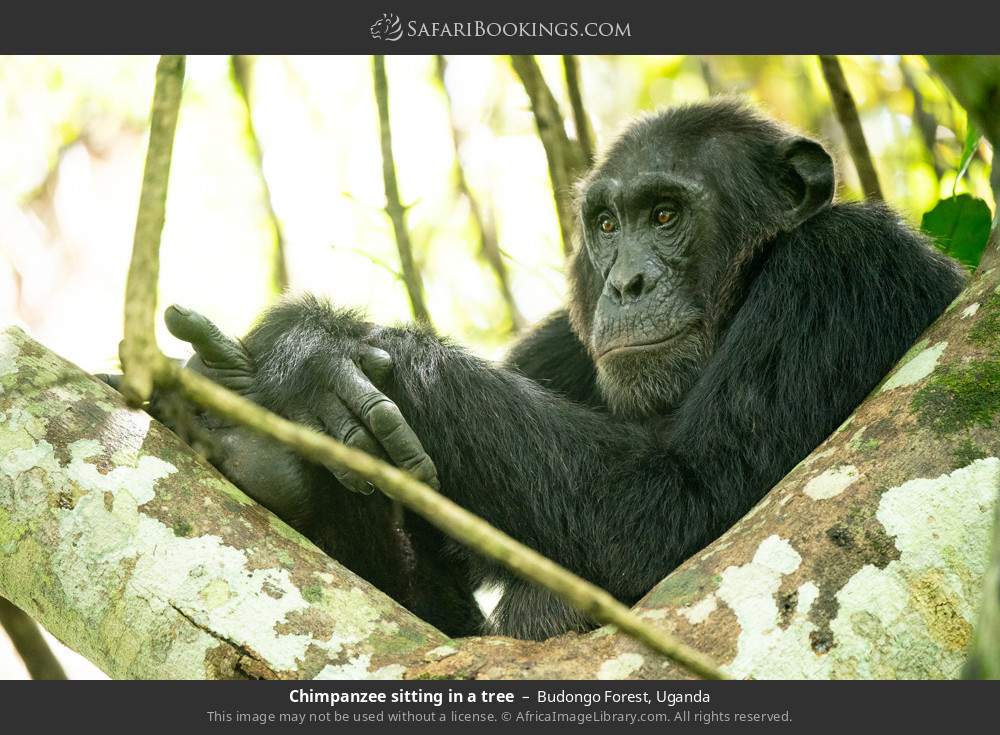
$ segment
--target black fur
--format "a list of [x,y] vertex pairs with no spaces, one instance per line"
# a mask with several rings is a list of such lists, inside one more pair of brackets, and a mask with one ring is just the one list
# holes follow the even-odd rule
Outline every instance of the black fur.
[[[374,327],[311,298],[288,301],[271,310],[245,342],[259,368],[257,392],[263,405],[292,416],[330,386],[328,356],[351,351],[360,341],[385,349],[394,359],[394,379],[385,390],[415,430],[436,465],[443,493],[524,543],[632,604],[675,567],[730,527],[846,417],[962,288],[963,274],[887,208],[877,204],[829,204],[823,149],[736,105],[717,102],[641,120],[614,145],[587,182],[624,177],[655,149],[672,150],[662,165],[683,175],[684,165],[710,168],[703,181],[715,209],[691,215],[692,254],[663,256],[665,278],[678,279],[661,298],[674,300],[682,283],[708,299],[699,309],[704,338],[683,371],[682,389],[658,410],[625,410],[608,391],[629,390],[621,381],[654,381],[672,364],[641,350],[615,382],[599,384],[593,354],[593,315],[608,291],[585,232],[572,270],[570,315],[560,311],[519,342],[505,365],[493,365],[422,329]],[[448,568],[448,553],[461,562],[445,585],[456,592],[435,614],[455,631],[474,626],[468,595],[472,582],[499,581],[507,588],[490,624],[494,632],[540,639],[591,624],[550,594],[516,579],[500,567],[444,540],[421,523],[419,553],[434,561],[432,575]],[[389,552],[381,550],[364,515],[333,507],[339,500],[328,498],[310,514],[318,534],[351,527],[348,544],[329,542],[334,553],[354,555],[353,568],[384,568]],[[794,168],[780,164],[785,145],[806,146],[805,158],[795,152]]]

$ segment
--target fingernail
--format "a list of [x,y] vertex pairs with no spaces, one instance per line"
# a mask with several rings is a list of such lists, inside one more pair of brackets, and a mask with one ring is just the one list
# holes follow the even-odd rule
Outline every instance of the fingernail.
[[169,308],[174,310],[183,316],[188,316],[191,314],[190,310],[184,307],[174,304],[169,307]]
[[374,493],[377,487],[371,482],[366,482],[366,491],[363,492],[364,495],[370,495]]

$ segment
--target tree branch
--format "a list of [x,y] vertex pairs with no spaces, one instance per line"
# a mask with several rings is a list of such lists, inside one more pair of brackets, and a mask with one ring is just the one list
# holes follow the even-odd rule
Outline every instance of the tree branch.
[[32,679],[39,680],[63,680],[67,678],[59,662],[44,639],[38,626],[30,617],[7,599],[0,597],[0,627],[6,632],[25,665]]
[[150,133],[135,230],[132,255],[126,287],[124,340],[121,347],[123,371],[122,392],[131,405],[138,406],[150,398],[153,387],[153,368],[158,352],[155,342],[155,316],[159,266],[158,256],[164,219],[172,149],[183,85],[185,65],[184,56],[161,56],[157,67],[150,125]]
[[245,112],[246,141],[262,188],[263,200],[269,222],[274,232],[274,249],[271,262],[272,287],[275,293],[281,294],[289,287],[286,253],[286,246],[282,226],[274,208],[270,187],[264,172],[262,151],[254,120],[250,93],[252,62],[249,57],[242,55],[230,55],[230,68],[233,82]]
[[996,503],[990,561],[983,582],[983,598],[968,661],[962,670],[963,678],[996,680],[1000,679],[1000,503]]
[[[985,279],[1000,263],[1000,161],[997,156],[1000,149],[1000,58],[976,56],[927,56],[930,65],[941,77],[974,122],[983,132],[993,147],[991,179],[996,207],[990,243],[982,258],[977,272]],[[995,512],[990,562],[984,581],[978,621],[968,660],[963,673],[966,678],[1000,679],[1000,501]],[[997,341],[996,326],[1000,322],[993,321],[991,336]],[[996,363],[1000,365],[1000,354],[996,354]],[[997,301],[1000,296],[994,295],[991,300]]]
[[708,93],[710,97],[718,95],[722,93],[722,89],[714,70],[710,59],[705,56],[698,56],[697,58],[700,72]]
[[944,172],[938,160],[936,148],[938,122],[934,114],[927,110],[924,104],[924,99],[909,67],[902,56],[899,61],[899,66],[905,85],[913,97],[913,104],[912,119],[928,152],[935,173],[935,177],[938,183]]
[[593,131],[584,105],[582,95],[578,60],[575,55],[565,54],[562,58],[566,85],[573,115],[577,139],[585,162],[588,167],[593,163],[595,155]]
[[854,99],[847,84],[837,56],[819,55],[821,66],[839,122],[845,134],[853,162],[857,171],[865,198],[870,199],[884,199],[877,174],[869,151]]
[[479,256],[494,273],[510,322],[512,331],[521,331],[526,325],[526,321],[519,309],[510,286],[509,272],[500,250],[495,226],[485,218],[477,199],[473,194],[465,175],[461,159],[462,133],[455,118],[452,101],[445,82],[447,63],[444,55],[435,55],[435,72],[437,81],[443,92],[448,113],[455,161],[454,171],[456,187],[469,205],[471,217],[479,238]]
[[403,279],[409,299],[412,313],[416,321],[428,325],[432,322],[424,298],[422,278],[414,260],[412,247],[405,221],[405,209],[401,203],[398,187],[392,147],[392,137],[389,110],[388,88],[384,56],[373,55],[373,70],[374,88],[378,111],[383,177],[386,200],[386,212],[391,221],[400,261]]
[[574,182],[586,169],[585,157],[579,145],[566,135],[563,117],[534,57],[517,55],[509,57],[529,98],[539,136],[545,150],[561,234],[564,254],[572,253],[576,216],[572,203]]

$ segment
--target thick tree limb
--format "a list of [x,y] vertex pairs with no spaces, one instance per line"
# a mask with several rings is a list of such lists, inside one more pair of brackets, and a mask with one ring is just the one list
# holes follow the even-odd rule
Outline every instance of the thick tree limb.
[[993,530],[993,538],[989,566],[984,578],[982,602],[968,661],[963,670],[963,678],[1000,680],[1000,502],[996,508]]
[[838,119],[845,134],[853,162],[857,171],[865,198],[870,199],[883,199],[882,193],[873,161],[867,145],[857,108],[837,56],[819,55],[822,69]]
[[126,289],[125,316],[125,334],[121,349],[121,358],[125,374],[122,385],[122,392],[132,405],[140,405],[151,396],[153,385],[153,366],[158,353],[155,342],[155,313],[159,266],[158,254],[163,226],[172,149],[184,78],[185,60],[183,56],[162,56],[157,67],[148,146],[135,231],[132,255]]
[[66,676],[58,660],[50,649],[37,624],[25,613],[7,599],[0,597],[0,629],[6,632],[25,665],[32,679],[41,680],[65,680]]
[[11,328],[0,336],[0,489],[0,592],[114,678],[206,678],[399,677],[408,652],[444,644],[445,637],[336,563],[286,525],[238,491],[166,429],[141,411],[127,409],[119,395]]
[[264,204],[269,222],[274,234],[274,249],[271,260],[272,290],[279,295],[289,287],[285,241],[283,229],[274,208],[270,187],[264,172],[262,151],[255,124],[250,94],[253,61],[245,55],[230,55],[230,66],[233,82],[245,112],[246,140],[261,185]]
[[[703,656],[678,643],[674,633],[720,659],[732,675],[763,677],[953,676],[964,656],[986,563],[978,550],[985,547],[1000,479],[997,374],[1000,351],[1000,272],[986,268],[855,415],[784,480],[731,531],[675,571],[640,603],[634,614],[521,546],[396,469],[272,414],[163,359],[152,344],[150,369],[160,381],[175,382],[199,402],[296,447],[308,456],[348,465],[463,541],[563,595],[574,604],[704,673],[715,673]],[[120,676],[224,676],[397,675],[657,677],[685,675],[613,627],[536,644],[483,638],[442,643],[433,630],[389,605],[390,624],[342,629],[334,618],[356,611],[355,586],[368,607],[374,603],[361,583],[306,543],[216,475],[208,489],[191,484],[189,473],[210,471],[141,413],[126,411],[109,393],[13,330],[0,343],[0,516],[0,590],[66,641]],[[407,625],[411,646],[363,647],[377,632],[392,638]],[[306,592],[315,575],[303,580],[291,576],[321,564],[329,588]],[[267,529],[296,544],[306,558],[284,559]],[[215,496],[233,500],[222,512],[205,512]],[[312,630],[307,609],[319,616],[322,634]],[[375,658],[395,652],[392,665]]]
[[[931,56],[927,59],[966,110],[970,118],[983,131],[993,148],[993,160],[991,178],[995,202],[995,216],[991,237],[991,246],[983,256],[978,270],[985,276],[1000,265],[1000,162],[997,157],[1000,146],[1000,58],[975,56]],[[1000,679],[1000,504],[998,504],[994,524],[990,565],[984,580],[978,622],[968,661],[964,673],[967,678]],[[990,324],[995,335],[1000,329],[1000,319]]]
[[576,217],[572,202],[574,182],[586,171],[586,160],[578,143],[569,139],[566,133],[563,117],[534,57],[516,55],[511,57],[512,66],[520,79],[529,99],[539,135],[545,151],[559,221],[564,254],[572,253]]
[[383,178],[386,200],[386,212],[391,221],[400,261],[403,279],[409,299],[414,319],[423,324],[431,324],[430,315],[425,302],[422,278],[413,256],[413,251],[405,221],[405,209],[400,200],[393,153],[387,81],[384,56],[373,55],[373,70],[374,88],[378,111]]

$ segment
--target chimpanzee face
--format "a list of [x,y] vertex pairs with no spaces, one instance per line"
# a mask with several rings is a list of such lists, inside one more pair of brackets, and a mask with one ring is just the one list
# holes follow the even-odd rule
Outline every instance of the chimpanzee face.
[[[706,319],[710,287],[719,258],[718,232],[714,226],[717,204],[708,180],[683,162],[668,146],[641,146],[618,156],[586,187],[581,202],[581,217],[586,253],[602,286],[594,308],[589,346],[598,368],[598,378],[606,392],[620,393],[613,386],[625,379],[633,384],[660,382],[664,375],[685,375],[700,370],[709,352]],[[644,408],[641,398],[627,413],[661,410],[690,381],[673,379],[670,391],[660,384],[654,392],[658,403]]]
[[596,362],[599,387],[611,409],[623,415],[638,416],[667,412],[691,386],[711,356],[732,298],[739,272],[764,243],[782,231],[791,231],[829,204],[833,188],[832,163],[822,147],[736,106],[716,108],[716,117],[699,119],[704,110],[684,108],[641,121],[616,141],[581,186],[579,211],[582,245],[574,261],[572,312],[574,327]]

